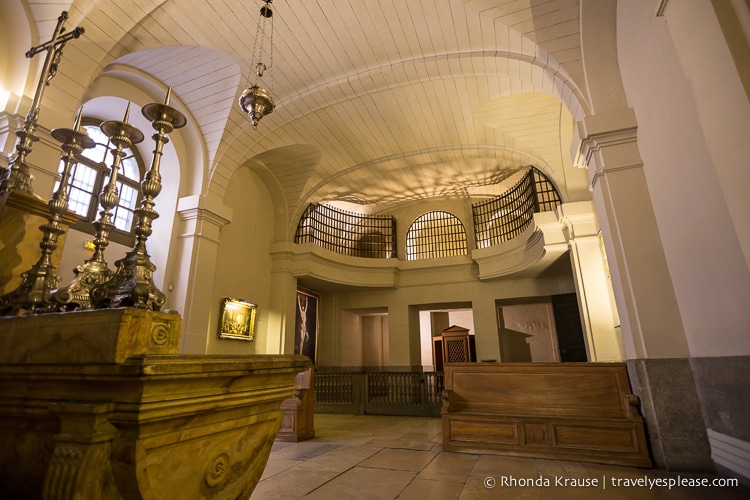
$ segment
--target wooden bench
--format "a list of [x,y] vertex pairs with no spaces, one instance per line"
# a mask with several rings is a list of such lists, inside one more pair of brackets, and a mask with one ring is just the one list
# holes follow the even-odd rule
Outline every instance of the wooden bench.
[[315,434],[314,429],[314,382],[313,367],[296,375],[294,396],[285,400],[281,403],[282,417],[279,430],[274,440],[284,442],[297,442],[313,438]]
[[442,411],[443,449],[447,451],[484,453],[539,458],[584,461],[640,467],[652,467],[647,445],[643,421],[637,410],[638,398],[631,393],[625,363],[456,363],[445,365],[445,387]]

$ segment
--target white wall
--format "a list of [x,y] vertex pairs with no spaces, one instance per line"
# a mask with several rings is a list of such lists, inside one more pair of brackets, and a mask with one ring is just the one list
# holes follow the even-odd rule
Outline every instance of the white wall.
[[449,324],[452,326],[460,326],[469,330],[469,335],[474,335],[474,324],[473,311],[470,309],[466,309],[464,310],[452,310],[448,311],[449,319]]
[[[627,95],[638,121],[638,142],[654,210],[691,355],[695,357],[750,354],[750,307],[750,275],[747,258],[741,244],[747,237],[734,221],[745,223],[750,210],[747,192],[750,187],[750,171],[747,166],[750,155],[750,106],[743,93],[738,99],[739,81],[709,2],[691,0],[669,3],[664,18],[656,18],[651,2],[618,2],[618,56]],[[736,188],[743,188],[741,198],[734,194]]]

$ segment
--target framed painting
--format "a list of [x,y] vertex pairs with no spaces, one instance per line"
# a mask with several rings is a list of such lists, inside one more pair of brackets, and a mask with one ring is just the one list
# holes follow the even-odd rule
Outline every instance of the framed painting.
[[307,291],[297,290],[296,312],[294,353],[308,356],[312,361],[314,365],[316,361],[316,351],[318,320],[318,296]]
[[228,298],[223,298],[220,315],[219,338],[253,341],[255,333],[257,312],[257,305],[243,300]]

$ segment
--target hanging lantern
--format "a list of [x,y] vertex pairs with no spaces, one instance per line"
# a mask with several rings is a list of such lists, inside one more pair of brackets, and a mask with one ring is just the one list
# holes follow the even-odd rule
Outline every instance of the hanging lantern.
[[[273,81],[272,77],[273,63],[273,12],[271,8],[272,0],[263,0],[264,4],[260,10],[253,52],[253,60],[256,76],[255,83],[245,89],[240,96],[238,102],[241,109],[249,116],[254,127],[257,127],[258,123],[264,116],[273,112],[275,106],[272,94]],[[266,38],[268,38],[268,64],[262,62],[265,56],[263,47]],[[262,79],[266,73],[270,84],[268,90],[261,85]]]

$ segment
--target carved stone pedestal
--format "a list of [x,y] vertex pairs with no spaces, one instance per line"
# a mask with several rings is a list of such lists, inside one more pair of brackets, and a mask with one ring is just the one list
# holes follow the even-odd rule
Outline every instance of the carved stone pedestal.
[[283,401],[281,407],[283,414],[276,440],[284,442],[297,442],[313,438],[315,434],[314,429],[314,385],[313,368],[298,374],[296,378],[296,386],[294,396]]
[[0,318],[0,489],[7,498],[155,499],[248,498],[261,477],[281,420],[280,403],[294,393],[296,375],[310,366],[309,358],[297,355],[215,356],[178,356],[180,316],[131,308]]

